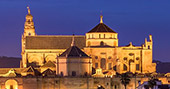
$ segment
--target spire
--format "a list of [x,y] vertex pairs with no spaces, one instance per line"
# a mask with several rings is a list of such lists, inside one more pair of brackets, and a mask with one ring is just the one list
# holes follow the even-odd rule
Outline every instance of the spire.
[[30,14],[30,10],[29,6],[27,6],[28,12],[28,14]]
[[130,42],[129,45],[132,46],[132,42]]
[[35,34],[35,29],[33,19],[33,17],[30,12],[30,8],[31,7],[27,6],[28,13],[25,18],[26,18],[25,24],[24,27],[24,37],[27,36],[34,36]]
[[73,34],[71,46],[75,46],[74,39],[74,34]]
[[103,15],[100,15],[100,23],[103,23]]
[[150,33],[149,38],[150,42],[152,42],[152,35]]

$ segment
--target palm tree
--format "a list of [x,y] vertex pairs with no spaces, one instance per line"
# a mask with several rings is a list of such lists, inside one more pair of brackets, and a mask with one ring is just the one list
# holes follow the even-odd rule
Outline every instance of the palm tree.
[[152,88],[158,84],[155,82],[159,81],[159,80],[153,77],[151,77],[151,78],[148,82],[148,84],[149,88],[154,89]]
[[130,80],[130,75],[129,77],[128,73],[125,73],[121,74],[121,79],[120,79],[122,84],[124,85],[125,89],[127,88],[125,87],[129,84]]

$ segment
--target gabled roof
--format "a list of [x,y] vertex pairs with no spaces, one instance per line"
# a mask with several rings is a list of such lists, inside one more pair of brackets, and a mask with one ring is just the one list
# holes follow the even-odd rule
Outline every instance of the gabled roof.
[[114,31],[106,25],[103,23],[99,23],[98,25],[88,32],[88,33],[99,32],[104,32],[117,33]]
[[40,67],[56,67],[54,63],[51,61],[46,62],[43,66]]
[[48,69],[43,72],[42,73],[43,76],[46,76],[55,75],[55,72],[48,68]]
[[30,66],[23,71],[24,72],[35,72],[35,69],[31,66]]
[[[70,45],[72,41],[72,35],[67,36],[65,35],[56,36],[44,35],[41,35],[37,36],[27,36],[26,39],[26,49],[67,49]],[[78,47],[82,49],[83,48],[85,47],[85,36],[77,35],[74,36],[75,40],[75,43]]]
[[80,50],[77,46],[72,46],[69,48],[58,57],[89,57],[87,54],[82,51],[81,52],[81,48]]

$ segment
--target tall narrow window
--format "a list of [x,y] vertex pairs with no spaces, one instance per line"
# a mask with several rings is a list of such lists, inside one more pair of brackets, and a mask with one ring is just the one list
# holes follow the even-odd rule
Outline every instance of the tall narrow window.
[[102,40],[100,43],[100,46],[104,46],[104,42]]
[[103,58],[101,60],[101,67],[102,69],[106,69],[106,60],[107,59]]
[[136,70],[139,71],[139,64],[136,64]]
[[150,46],[148,46],[148,49],[150,49]]
[[98,68],[98,63],[95,63],[95,68]]
[[101,38],[101,34],[99,34],[99,38]]
[[104,33],[104,37],[105,39],[105,35]]
[[108,69],[111,70],[112,68],[112,63],[109,63],[108,65]]
[[115,84],[115,89],[117,89],[117,86]]
[[127,67],[124,63],[123,68],[124,69],[122,70],[127,71]]

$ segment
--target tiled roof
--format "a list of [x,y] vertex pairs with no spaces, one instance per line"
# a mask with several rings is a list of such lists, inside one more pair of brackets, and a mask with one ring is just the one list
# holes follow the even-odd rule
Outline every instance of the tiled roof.
[[43,76],[47,76],[54,75],[55,77],[55,72],[48,68],[48,69],[43,72],[42,73]]
[[117,33],[114,31],[106,25],[103,23],[99,23],[98,25],[88,32],[88,33],[97,32],[106,32]]
[[51,61],[46,62],[43,66],[40,67],[56,67],[54,63]]
[[[72,35],[67,36],[63,35],[57,36],[41,35],[43,36],[39,35],[41,36],[27,36],[26,39],[26,49],[65,49],[69,48],[72,41]],[[77,35],[74,36],[75,39],[75,43],[78,47],[82,49],[83,48],[85,47],[85,36]]]
[[81,48],[80,50],[77,46],[72,46],[69,48],[58,57],[89,57],[87,54],[82,51],[81,52]]
[[31,66],[30,66],[23,71],[24,72],[35,72],[35,69]]
[[26,68],[0,68],[0,74],[3,74],[8,73],[9,70],[13,69],[17,72],[15,73],[20,73]]

